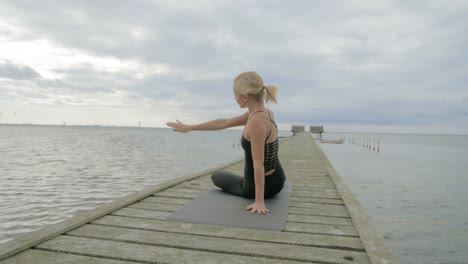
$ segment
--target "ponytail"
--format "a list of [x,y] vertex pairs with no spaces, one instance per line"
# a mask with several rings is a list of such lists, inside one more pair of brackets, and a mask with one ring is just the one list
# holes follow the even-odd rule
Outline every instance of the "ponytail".
[[276,96],[278,92],[279,88],[277,86],[273,85],[268,85],[266,86],[265,87],[265,93],[266,91],[265,101],[268,102],[270,101],[276,104],[277,103],[277,99]]

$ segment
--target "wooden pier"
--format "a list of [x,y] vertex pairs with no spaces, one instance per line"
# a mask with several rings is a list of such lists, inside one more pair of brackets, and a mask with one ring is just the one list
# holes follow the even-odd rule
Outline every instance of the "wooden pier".
[[[0,245],[0,264],[50,264],[54,263],[67,264],[89,263],[104,264],[159,263],[280,263],[400,263],[385,243],[384,239],[375,229],[357,200],[345,185],[317,144],[309,133],[304,133],[284,141],[280,146],[280,159],[288,177],[293,183],[286,228],[283,232],[267,231],[181,223],[166,221],[166,217],[205,190],[212,187],[210,177],[212,170],[166,182],[77,215],[62,222],[31,233]],[[241,174],[243,169],[243,160],[226,165],[222,168]]]

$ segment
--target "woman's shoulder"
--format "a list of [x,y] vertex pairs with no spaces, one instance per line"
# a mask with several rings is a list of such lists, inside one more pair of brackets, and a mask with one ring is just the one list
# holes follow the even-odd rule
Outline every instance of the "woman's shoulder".
[[271,120],[274,120],[274,112],[270,109],[267,108],[266,111],[267,109],[267,113]]
[[268,117],[269,113],[265,112],[264,113],[251,116],[246,127],[247,130],[262,130],[263,128],[267,128],[267,123],[264,121],[269,118]]

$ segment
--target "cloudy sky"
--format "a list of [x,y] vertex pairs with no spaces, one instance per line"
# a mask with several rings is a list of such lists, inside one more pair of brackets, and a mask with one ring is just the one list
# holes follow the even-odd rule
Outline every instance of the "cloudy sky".
[[277,105],[271,105],[282,128],[289,129],[292,124],[324,124],[326,129],[334,131],[413,132],[468,134],[468,1],[461,0],[385,1],[356,0],[298,1],[197,0],[187,1],[83,1],[47,0],[41,1],[1,0],[0,5],[0,123],[136,125],[159,127],[177,118],[188,123],[242,114],[232,95],[232,80],[239,72],[253,70],[260,72],[267,84],[277,84],[280,88]]

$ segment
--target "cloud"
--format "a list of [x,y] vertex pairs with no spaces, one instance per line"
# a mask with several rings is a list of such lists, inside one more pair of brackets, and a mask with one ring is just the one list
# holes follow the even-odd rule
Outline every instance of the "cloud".
[[42,77],[32,68],[27,66],[14,64],[7,61],[4,62],[0,61],[0,78],[5,78],[17,80],[31,80]]
[[281,123],[287,124],[299,122],[356,125],[390,125],[409,126],[413,124],[454,124],[466,122],[466,112],[468,58],[465,48],[468,44],[466,12],[468,8],[466,1],[415,1],[407,2],[384,1],[372,2],[360,0],[343,1],[296,1],[289,3],[282,1],[140,1],[136,2],[88,1],[73,2],[49,1],[45,3],[7,0],[0,3],[0,60],[9,62],[0,64],[0,74],[8,84],[0,88],[0,94],[17,90],[16,99],[28,102],[37,97],[39,91],[50,99],[39,102],[83,107],[97,105],[115,106],[126,105],[157,105],[158,112],[165,107],[194,121],[240,113],[232,96],[232,80],[240,71],[257,70],[267,82],[280,86],[279,105],[273,106]]

